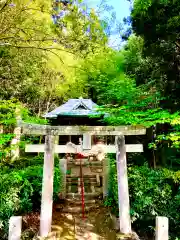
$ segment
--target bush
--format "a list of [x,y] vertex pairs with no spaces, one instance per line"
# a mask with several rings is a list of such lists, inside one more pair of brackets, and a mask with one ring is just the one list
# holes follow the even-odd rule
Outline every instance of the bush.
[[[169,218],[170,224],[170,232],[175,234],[176,236],[180,236],[180,225],[179,227],[180,219],[179,211],[180,209],[180,171],[175,172],[167,169],[161,169],[155,170],[151,169],[146,165],[142,166],[128,166],[129,189],[130,195],[131,213],[131,217],[133,225],[136,230],[148,232],[153,232],[155,225],[155,216],[165,216]],[[109,196],[106,202],[106,205],[111,206],[114,212],[118,215],[118,197],[117,182],[116,165],[114,160],[110,159],[111,163],[110,186],[109,192]]]
[[[13,215],[21,215],[30,211],[34,210],[38,210],[40,207],[41,196],[42,184],[43,169],[42,164],[35,166],[30,166],[26,168],[20,170],[14,169],[10,172],[5,171],[5,169],[3,173],[1,170],[0,187],[1,190],[0,195],[0,228],[6,230],[3,232],[7,232],[7,225],[9,218]],[[56,198],[60,190],[61,182],[61,176],[58,164],[54,171],[54,198]]]
[[22,157],[13,161],[14,162],[9,161],[1,163],[0,165],[1,173],[10,173],[15,170],[15,171],[24,169],[31,166],[43,166],[43,164],[44,158],[42,154],[39,155],[35,157],[30,156],[24,157]]

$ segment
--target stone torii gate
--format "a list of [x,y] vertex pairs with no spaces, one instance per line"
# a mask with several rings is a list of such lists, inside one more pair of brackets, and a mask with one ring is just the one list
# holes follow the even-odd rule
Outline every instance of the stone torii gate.
[[116,153],[117,167],[118,187],[119,209],[120,227],[120,231],[125,234],[131,233],[131,225],[130,214],[129,197],[128,182],[127,171],[126,152],[143,152],[143,144],[133,144],[125,145],[125,135],[143,135],[146,133],[146,129],[142,127],[128,126],[120,126],[116,127],[112,126],[54,126],[46,125],[30,124],[22,122],[18,125],[22,127],[23,134],[30,135],[45,135],[45,144],[37,145],[26,145],[26,152],[44,152],[44,162],[43,173],[42,194],[41,204],[40,225],[40,236],[46,237],[51,230],[52,214],[52,207],[53,199],[52,201],[53,191],[53,179],[54,157],[54,153],[75,153],[73,148],[68,148],[68,145],[59,145],[55,144],[56,137],[61,135],[83,135],[83,151],[87,153],[91,152],[92,147],[91,144],[91,135],[106,136],[116,136],[116,140],[115,145],[105,145],[104,147],[105,153]]

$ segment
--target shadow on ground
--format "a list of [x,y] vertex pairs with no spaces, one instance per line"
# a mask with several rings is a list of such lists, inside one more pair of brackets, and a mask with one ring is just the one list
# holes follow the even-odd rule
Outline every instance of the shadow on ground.
[[102,240],[100,239],[115,240],[116,238],[116,232],[112,229],[112,225],[111,221],[110,216],[107,212],[107,209],[101,207],[97,209],[91,209],[91,211],[85,215],[85,219],[82,219],[82,218],[81,214],[68,214],[55,211],[53,214],[53,226],[51,236],[55,236],[57,240],[58,239],[69,240]]

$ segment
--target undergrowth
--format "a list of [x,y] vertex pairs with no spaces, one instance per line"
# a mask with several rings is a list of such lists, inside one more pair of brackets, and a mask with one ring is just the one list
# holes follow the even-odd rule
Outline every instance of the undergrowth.
[[[173,171],[165,168],[159,169],[150,169],[146,163],[142,166],[128,166],[128,179],[129,185],[130,203],[131,209],[130,211],[133,228],[139,232],[148,232],[154,235],[155,224],[155,220],[156,216],[164,216],[169,218],[170,229],[170,233],[173,240],[176,237],[180,236],[180,213],[179,215],[180,207],[180,171]],[[118,217],[118,191],[117,184],[116,163],[114,158],[110,158],[110,173],[109,194],[107,200],[105,201],[105,205],[110,207],[113,213]]]
[[[11,216],[20,215],[33,211],[39,211],[40,207],[41,195],[42,188],[43,166],[43,160],[41,156],[29,159],[20,160],[14,163],[14,165],[8,166],[4,166],[0,171],[1,178],[0,179],[0,190],[1,188],[0,197],[0,239],[7,239],[8,226],[8,222]],[[61,189],[61,175],[59,167],[58,161],[55,161],[54,176],[54,200],[56,200]]]

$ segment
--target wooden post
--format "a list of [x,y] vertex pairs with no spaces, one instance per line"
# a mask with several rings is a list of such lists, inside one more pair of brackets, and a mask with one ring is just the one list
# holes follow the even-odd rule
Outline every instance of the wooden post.
[[67,159],[60,159],[59,164],[60,162],[60,170],[62,174],[62,187],[61,191],[62,193],[62,197],[65,198],[66,194],[66,179],[67,165]]
[[46,237],[51,230],[52,214],[53,194],[53,182],[54,154],[54,136],[48,134],[45,139],[45,146],[44,161],[43,174],[42,193],[41,207],[40,222],[40,236],[42,237]]
[[168,219],[167,217],[158,217],[160,216],[156,217],[156,238],[154,239],[159,240],[168,240],[168,230],[169,226]]
[[21,238],[22,221],[22,216],[12,216],[9,221],[9,233],[8,240],[20,240]]
[[116,143],[117,151],[116,155],[117,167],[117,172],[118,190],[119,210],[120,227],[120,231],[124,234],[128,234],[131,233],[131,225],[130,214],[129,195],[128,185],[127,166],[126,155],[125,140],[124,136],[117,136],[116,139]]

